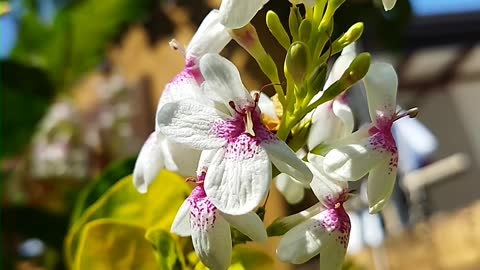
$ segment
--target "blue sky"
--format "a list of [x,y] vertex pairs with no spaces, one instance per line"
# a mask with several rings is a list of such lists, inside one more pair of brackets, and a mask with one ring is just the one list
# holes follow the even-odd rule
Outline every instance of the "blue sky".
[[[425,16],[446,14],[455,13],[462,13],[472,11],[480,11],[480,0],[410,0],[415,15],[420,16]],[[399,1],[405,1],[403,0],[396,0]]]

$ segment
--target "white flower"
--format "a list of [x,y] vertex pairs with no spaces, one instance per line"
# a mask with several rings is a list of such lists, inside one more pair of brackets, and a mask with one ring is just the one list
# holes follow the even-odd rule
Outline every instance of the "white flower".
[[200,69],[205,81],[202,86],[203,95],[211,100],[184,100],[164,105],[157,116],[159,130],[176,142],[186,144],[196,149],[209,150],[214,150],[210,160],[210,165],[205,180],[205,191],[211,202],[221,211],[233,215],[245,214],[258,207],[267,195],[271,180],[271,161],[280,171],[291,175],[300,181],[309,183],[312,176],[305,164],[299,160],[287,145],[268,130],[262,122],[261,113],[257,105],[258,99],[253,99],[243,85],[238,71],[233,64],[221,56],[214,54],[207,54],[200,60]]
[[206,195],[202,182],[205,176],[205,172],[198,177],[199,184],[181,206],[172,225],[171,231],[181,236],[187,236],[191,235],[194,248],[196,252],[203,264],[213,270],[220,270],[227,269],[231,262],[232,244],[231,238],[230,225],[237,229],[254,241],[258,241],[263,242],[267,240],[267,234],[264,228],[262,220],[256,214],[252,212],[242,215],[233,216],[220,212]]
[[[346,181],[337,181],[329,177],[323,170],[323,157],[310,154],[308,156],[309,161],[308,165],[314,176],[311,185],[312,190],[319,199],[320,203],[311,207],[307,210],[303,211],[302,215],[294,218],[286,217],[285,225],[289,224],[294,225],[282,238],[277,249],[277,256],[283,261],[298,264],[304,263],[320,253],[320,269],[336,270],[341,268],[347,248],[351,226],[349,217],[344,208],[343,204],[349,197]],[[304,222],[299,222],[302,217]],[[282,223],[282,219],[278,222]]]
[[233,29],[241,28],[242,27],[249,23],[256,14],[263,6],[269,0],[223,0],[219,9],[220,13],[221,23],[226,27]]
[[389,10],[393,9],[397,1],[398,0],[382,0],[385,11],[389,11]]
[[[199,70],[198,63],[200,59],[204,54],[212,52],[219,53],[231,39],[224,26],[219,23],[219,14],[218,10],[213,10],[207,15],[195,34],[192,39],[185,52],[186,62],[184,70],[179,73],[171,82],[167,84],[158,103],[157,112],[167,103],[189,98],[190,99],[196,97],[200,91],[200,83],[204,80]],[[165,168],[171,171],[179,173],[185,176],[190,176],[195,175],[195,171],[199,157],[200,151],[173,142],[160,133],[156,126],[156,130],[152,133],[144,144],[141,150],[134,169],[133,180],[135,186],[139,192],[145,193],[160,171]],[[180,46],[174,41],[170,45],[176,49],[181,50]]]
[[408,114],[396,115],[396,97],[398,81],[395,71],[391,65],[384,63],[379,63],[371,66],[364,80],[367,96],[370,115],[373,123],[344,138],[337,143],[338,147],[328,152],[325,157],[324,166],[325,172],[337,179],[352,181],[360,179],[369,172],[368,188],[369,212],[374,213],[380,211],[388,200],[393,190],[397,169],[398,158],[397,147],[391,131],[392,126],[394,121]]

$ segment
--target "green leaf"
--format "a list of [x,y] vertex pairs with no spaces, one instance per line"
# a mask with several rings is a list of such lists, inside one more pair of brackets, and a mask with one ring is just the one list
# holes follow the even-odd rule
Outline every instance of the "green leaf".
[[136,158],[130,158],[113,163],[108,166],[95,181],[91,182],[88,186],[83,189],[77,198],[74,206],[73,213],[71,217],[70,224],[72,224],[79,220],[81,216],[87,208],[100,198],[108,189],[120,180],[125,177],[131,174],[135,166]]
[[157,262],[160,266],[160,269],[171,270],[181,270],[185,268],[185,259],[181,248],[178,242],[178,236],[176,241],[173,235],[169,233],[162,229],[156,228],[151,228],[146,232],[145,238],[154,246],[156,253]]
[[103,57],[107,47],[128,25],[144,18],[157,5],[157,1],[153,0],[132,1],[128,0],[83,0],[74,2],[66,8],[60,10],[55,18],[53,25],[48,25],[41,22],[37,9],[29,7],[21,17],[19,34],[17,46],[10,57],[27,65],[39,67],[45,70],[49,75],[50,80],[54,83],[57,91],[66,89],[78,78],[97,65]]
[[274,265],[273,259],[267,254],[249,247],[245,246],[238,246],[234,248],[232,258],[232,263],[229,269],[232,270],[264,270],[273,269]]
[[150,243],[144,238],[145,230],[142,226],[133,225],[116,220],[108,219],[101,219],[88,223],[84,229],[73,268],[75,270],[88,270],[92,269],[99,270],[116,269],[114,270],[131,269],[158,269],[157,263]]
[[190,193],[191,189],[180,176],[167,171],[163,171],[150,187],[147,194],[140,194],[133,185],[132,180],[132,176],[125,177],[113,186],[98,200],[87,209],[82,216],[70,229],[65,240],[65,254],[67,263],[71,266],[77,248],[81,232],[85,225],[91,221],[103,218],[109,218],[145,228],[156,227],[169,230],[173,221],[177,211],[185,199]]
[[[266,270],[273,269],[274,265],[274,260],[267,254],[248,246],[235,246],[233,250],[232,258],[232,262],[228,269],[229,270]],[[202,262],[198,261],[193,270],[208,270],[208,268],[202,264]]]

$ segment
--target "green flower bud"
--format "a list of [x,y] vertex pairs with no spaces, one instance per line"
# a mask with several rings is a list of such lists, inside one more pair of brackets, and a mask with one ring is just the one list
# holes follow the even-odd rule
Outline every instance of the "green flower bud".
[[364,29],[364,25],[362,22],[358,22],[353,25],[339,38],[333,42],[332,47],[332,53],[334,54],[339,52],[345,47],[359,39],[362,34]]
[[300,86],[303,85],[306,73],[308,69],[310,58],[310,54],[308,46],[304,43],[300,41],[295,41],[290,47],[287,53],[285,61],[285,73],[289,74],[294,80],[296,84]]
[[341,80],[346,80],[352,85],[356,82],[360,80],[365,76],[369,69],[371,62],[371,55],[368,53],[364,52],[364,53],[359,54],[352,62],[347,70],[342,76]]
[[336,11],[346,0],[329,0],[328,3],[327,8],[324,15],[323,16],[321,22],[319,26],[319,31],[321,30],[320,28],[325,26],[331,23],[333,16]]
[[266,17],[266,22],[267,26],[272,34],[281,45],[283,47],[284,47],[287,51],[291,43],[290,39],[277,14],[271,10],[267,12]]
[[308,79],[308,92],[310,97],[312,97],[320,91],[322,91],[326,81],[327,75],[327,65],[324,63],[319,66],[318,65],[310,75]]
[[290,32],[293,38],[293,40],[297,40],[299,39],[298,32],[299,25],[301,18],[301,16],[299,12],[297,7],[295,6],[296,5],[292,6],[290,10],[289,21],[289,26]]
[[299,40],[304,42],[307,43],[310,37],[310,35],[312,31],[312,23],[308,19],[304,19],[301,23],[299,27]]
[[297,126],[293,131],[292,129],[292,136],[289,142],[289,145],[291,149],[295,152],[297,151],[305,145],[308,137],[312,122],[311,119],[301,125]]
[[336,97],[343,92],[348,89],[365,76],[370,66],[371,61],[371,57],[369,53],[361,53],[354,59],[348,68],[343,74],[341,78],[333,84],[327,89],[326,89],[321,97],[317,103],[321,104],[332,99]]

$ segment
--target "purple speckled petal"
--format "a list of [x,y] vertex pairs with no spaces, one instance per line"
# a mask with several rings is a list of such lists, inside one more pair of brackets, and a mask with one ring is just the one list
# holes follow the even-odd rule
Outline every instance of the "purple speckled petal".
[[368,180],[368,185],[367,190],[369,205],[369,212],[372,214],[377,213],[382,210],[384,206],[388,201],[393,191],[397,173],[397,169],[396,165],[394,166],[390,160],[386,159],[370,172]]
[[245,214],[252,211],[262,203],[268,193],[271,180],[271,163],[265,150],[253,138],[246,134],[243,134],[231,140],[225,147],[219,149],[213,158],[208,169],[205,179],[205,190],[210,199],[222,212],[233,215],[238,215]]

